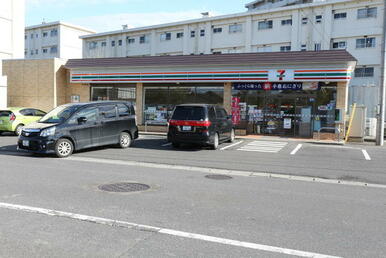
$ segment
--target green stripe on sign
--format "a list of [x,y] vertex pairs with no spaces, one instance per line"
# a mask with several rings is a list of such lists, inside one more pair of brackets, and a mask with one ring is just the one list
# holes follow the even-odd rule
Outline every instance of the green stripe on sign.
[[302,77],[310,76],[311,77],[326,77],[333,76],[331,77],[342,76],[346,76],[349,74],[345,73],[295,73],[295,77],[299,76]]

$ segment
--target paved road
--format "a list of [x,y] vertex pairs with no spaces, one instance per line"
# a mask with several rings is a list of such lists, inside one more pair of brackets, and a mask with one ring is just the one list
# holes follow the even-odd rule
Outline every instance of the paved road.
[[[238,139],[235,145],[227,143],[221,145],[222,150],[214,151],[207,149],[185,146],[180,149],[175,149],[165,141],[165,137],[149,136],[142,136],[131,149],[123,150],[112,147],[104,147],[75,153],[74,157],[84,157],[110,159],[138,161],[156,163],[229,169],[250,172],[264,172],[334,179],[386,184],[386,172],[385,165],[386,149],[369,145],[350,145],[344,146],[315,144],[306,142],[302,143],[290,141],[280,141],[242,140]],[[16,151],[15,137],[0,137],[0,151]],[[291,155],[297,148],[301,144],[301,148]],[[368,154],[368,161],[363,151]]]
[[[360,146],[350,146],[350,148],[313,146],[306,143],[292,156],[299,143],[291,142],[271,148],[252,141],[247,141],[221,151],[212,151],[186,147],[180,150],[174,150],[158,137],[143,137],[132,149],[126,150],[103,148],[75,154],[73,159],[62,160],[49,157],[39,157],[12,152],[14,137],[0,137],[0,171],[0,257],[234,257],[285,257],[285,252],[297,251],[303,254],[321,254],[344,257],[386,257],[386,190],[382,188],[330,184],[258,177],[233,176],[231,180],[213,180],[204,177],[207,173],[172,168],[133,166],[125,163],[113,164],[109,160],[129,160],[213,167],[221,167],[250,170],[275,169],[280,172],[302,169],[312,175],[321,173],[318,167],[326,167],[326,174],[336,163],[341,165],[330,175],[352,173],[369,181],[385,178],[381,168],[384,149],[369,146],[365,148],[372,159],[367,161]],[[135,193],[109,193],[98,190],[98,185],[117,182],[137,182],[151,185],[151,190]],[[116,220],[156,227],[163,230],[135,227],[127,228],[102,224],[80,215]],[[278,152],[260,152],[262,149],[273,149]],[[200,234],[199,239],[194,239],[190,233]],[[367,172],[351,172],[352,168],[358,171],[362,168]],[[219,237],[215,244],[210,237]],[[48,212],[36,208],[53,209]],[[87,160],[90,156],[99,162]],[[367,175],[377,168],[373,176]],[[59,210],[68,213],[60,215]],[[346,167],[351,162],[357,164]],[[169,230],[178,230],[179,234]]]

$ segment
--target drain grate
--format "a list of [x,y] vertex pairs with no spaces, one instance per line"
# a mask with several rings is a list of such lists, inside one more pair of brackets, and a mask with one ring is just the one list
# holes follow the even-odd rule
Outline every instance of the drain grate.
[[151,188],[150,187],[150,186],[145,184],[121,182],[122,183],[106,184],[98,186],[99,189],[103,191],[112,192],[130,192],[145,191]]
[[218,174],[212,174],[210,175],[206,175],[205,177],[209,179],[220,180],[228,180],[233,178],[230,176]]

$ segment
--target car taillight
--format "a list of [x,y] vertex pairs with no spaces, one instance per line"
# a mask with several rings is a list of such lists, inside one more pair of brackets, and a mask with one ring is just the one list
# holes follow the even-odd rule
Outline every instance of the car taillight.
[[170,120],[169,123],[169,125],[174,126],[188,126],[205,127],[210,127],[211,123],[210,121],[198,121],[180,120]]
[[14,121],[16,118],[15,114],[12,113],[10,117],[10,121]]

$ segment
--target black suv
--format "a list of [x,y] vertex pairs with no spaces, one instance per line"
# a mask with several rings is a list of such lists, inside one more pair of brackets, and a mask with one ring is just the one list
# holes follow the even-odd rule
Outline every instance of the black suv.
[[71,155],[73,151],[98,146],[116,144],[123,148],[130,147],[134,139],[138,139],[138,127],[137,129],[134,107],[130,104],[126,102],[112,102],[97,102],[68,104],[59,106],[48,113],[37,122],[24,127],[18,140],[18,148],[38,153],[53,153],[60,157],[67,157]]
[[168,141],[171,142],[174,147],[179,147],[181,143],[196,144],[213,147],[213,149],[217,149],[220,142],[228,141],[230,142],[234,141],[235,133],[231,117],[227,113],[224,108],[217,106],[205,104],[185,104],[183,105],[179,105],[175,107],[170,121],[169,119],[168,137]]

